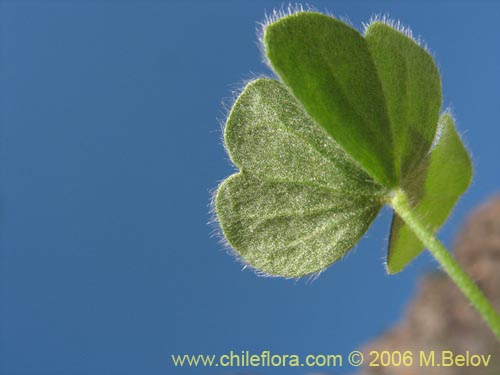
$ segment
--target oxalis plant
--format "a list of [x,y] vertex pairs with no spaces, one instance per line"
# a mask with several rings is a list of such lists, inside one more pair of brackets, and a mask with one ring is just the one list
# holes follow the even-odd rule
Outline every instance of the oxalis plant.
[[267,62],[279,79],[259,78],[247,84],[230,111],[224,131],[224,141],[231,160],[239,170],[221,183],[215,196],[215,211],[226,240],[241,260],[262,274],[293,278],[319,273],[345,255],[361,238],[384,205],[389,205],[394,211],[387,257],[387,270],[392,274],[399,272],[426,247],[480,313],[500,341],[500,316],[479,288],[464,271],[435,235],[471,181],[472,165],[468,154],[455,128],[453,116],[447,111],[440,113],[442,102],[440,75],[430,54],[404,30],[383,19],[375,20],[366,26],[363,34],[333,17],[316,12],[300,11],[277,17],[263,26],[262,45]]

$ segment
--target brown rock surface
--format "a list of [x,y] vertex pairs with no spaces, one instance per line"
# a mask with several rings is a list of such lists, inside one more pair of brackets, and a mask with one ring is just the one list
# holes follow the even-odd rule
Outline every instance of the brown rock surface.
[[[415,364],[411,367],[387,367],[365,368],[363,375],[494,375],[500,375],[500,345],[476,311],[469,304],[454,284],[442,272],[423,276],[416,296],[407,309],[404,319],[380,338],[367,345],[365,351],[367,359],[371,350],[405,351],[412,351]],[[500,311],[500,195],[476,210],[468,219],[455,244],[455,253],[458,260]],[[422,367],[418,364],[420,351],[428,352],[436,350],[436,363],[441,361],[441,350],[451,351],[456,354],[464,354],[468,351],[474,354],[492,354],[491,363],[486,367]]]

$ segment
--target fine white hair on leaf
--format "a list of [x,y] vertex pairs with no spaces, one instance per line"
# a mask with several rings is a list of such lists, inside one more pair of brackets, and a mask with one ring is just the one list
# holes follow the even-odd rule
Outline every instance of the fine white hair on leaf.
[[257,30],[258,47],[260,51],[262,58],[264,64],[270,66],[270,62],[269,62],[265,53],[263,40],[266,27],[271,24],[285,17],[295,14],[303,12],[313,12],[317,11],[314,7],[306,3],[305,5],[298,3],[294,4],[290,3],[287,6],[283,5],[278,9],[273,9],[270,14],[266,12],[263,21],[257,23]]
[[[413,32],[410,27],[404,24],[399,20],[392,19],[388,14],[376,14],[370,18],[368,23],[363,22],[363,35],[367,35],[366,34],[371,25],[375,23],[382,23],[392,28],[401,33],[415,42],[419,46],[425,50],[431,57],[434,62],[441,78],[442,75],[440,69],[439,62],[436,56],[421,37],[420,35],[415,36]],[[431,149],[431,151],[434,147],[434,143]]]
[[[355,237],[363,235],[381,205],[377,199],[367,198],[380,191],[379,185],[369,185],[367,195],[354,196],[354,201],[334,192],[350,195],[359,182],[367,177],[344,153],[334,142],[324,138],[324,134],[293,99],[284,86],[276,81],[263,79],[251,82],[239,97],[231,110],[228,125],[234,124],[224,130],[228,147],[232,141],[231,156],[242,172],[231,176],[217,188],[217,195],[212,200],[212,209],[215,205],[220,223],[216,235],[224,231],[225,237],[219,236],[229,253],[249,268],[258,267],[261,271],[254,270],[259,276],[286,276],[290,279],[296,279],[313,274],[340,259],[354,244]],[[312,215],[315,221],[293,220],[283,225],[281,219],[255,237],[254,229],[260,230],[259,216],[265,216],[282,217]],[[280,132],[273,131],[261,133],[260,141],[254,142],[254,133],[247,131],[262,122],[262,127],[278,119],[275,114],[285,110],[285,118],[279,117]],[[289,185],[280,185],[283,178],[294,181],[306,181],[306,186],[302,183],[299,189],[291,189]],[[291,144],[295,155],[301,156],[283,160],[283,150],[288,151]],[[334,216],[327,219],[325,212],[316,213],[316,207],[323,211],[325,203]],[[263,147],[268,144],[269,137],[273,137],[273,153],[265,152]],[[356,179],[346,172],[340,174],[341,167],[360,175]],[[240,131],[237,141],[246,136],[244,144],[234,142],[235,131]],[[278,175],[272,182],[265,182],[270,172]],[[329,181],[328,189],[318,188],[324,179]],[[243,172],[245,167],[256,174],[251,178]],[[363,218],[362,224],[352,224],[353,217]],[[276,199],[268,199],[272,194],[271,188],[276,190]],[[319,166],[316,174],[312,161],[316,161]],[[310,143],[319,147],[308,151]],[[253,155],[265,155],[263,161]],[[292,258],[284,253],[291,250]],[[308,254],[308,248],[312,248],[313,254]],[[314,208],[307,207],[311,200]],[[228,226],[229,221],[238,224]],[[336,155],[335,161],[330,157]],[[288,210],[290,203],[293,209]],[[325,157],[326,150],[329,156]]]
[[[440,121],[438,121],[436,131],[433,142],[430,149],[428,153],[429,154],[433,151],[439,142],[441,138],[443,131],[443,123]],[[456,120],[454,114],[453,116],[453,111],[451,107],[447,107],[441,114],[441,116],[446,114],[450,116],[453,120],[453,122],[456,129]],[[458,130],[457,128],[457,132],[458,134]]]
[[[238,263],[241,265],[241,271],[250,270],[258,277],[271,278],[277,278],[291,280],[298,282],[304,280],[306,284],[312,283],[324,272],[330,267],[327,267],[317,272],[307,275],[299,277],[294,277],[270,274],[249,264],[230,244],[223,233],[219,218],[218,218],[216,210],[216,198],[220,185],[227,179],[219,180],[218,186],[209,190],[210,196],[209,209],[210,217],[207,224],[211,227],[210,234],[210,238],[216,238],[222,249]],[[337,261],[341,261],[348,254],[343,254],[342,257]],[[356,246],[352,247],[354,251]]]
[[225,251],[230,256],[243,266],[242,270],[248,267],[252,268],[241,256],[228,242],[223,233],[216,211],[216,200],[217,192],[220,186],[225,180],[221,180],[216,188],[211,189],[210,194],[211,197],[209,205],[210,211],[210,217],[208,225],[212,227],[210,234],[212,238],[216,238],[218,242]]
[[[469,140],[462,135],[467,133],[467,130],[461,132],[460,133],[457,119],[454,114],[454,111],[452,106],[448,106],[443,112],[443,114],[447,114],[450,115],[453,120],[453,123],[456,131],[462,143],[464,148],[466,149],[469,156],[473,165],[477,165],[475,155],[473,152],[471,147],[469,147],[468,141]],[[473,174],[471,181],[471,186],[475,183],[474,175]],[[438,123],[438,131],[443,129],[439,129],[440,127]],[[437,143],[439,139],[433,141],[437,144]],[[434,148],[434,144],[433,142],[433,146]],[[437,134],[436,137],[437,139]]]
[[355,27],[350,19],[346,16],[342,16],[340,17],[325,9],[321,10],[315,6],[308,3],[303,4],[299,3],[294,4],[290,3],[285,7],[283,4],[279,9],[273,9],[270,14],[266,12],[262,22],[258,22],[256,31],[258,40],[257,44],[261,54],[263,63],[268,66],[271,66],[264,49],[264,41],[263,41],[265,30],[267,26],[278,21],[283,18],[294,14],[308,12],[322,13],[323,14],[339,20],[354,28]]
[[309,275],[306,279],[305,283],[307,284],[311,284],[318,279],[323,272],[326,270],[322,270],[315,273]]
[[[226,252],[238,263],[242,265],[242,271],[249,269],[253,271],[259,277],[277,277],[284,278],[281,276],[269,274],[250,265],[229,243],[223,233],[216,210],[216,201],[217,193],[221,184],[227,179],[223,179],[218,182],[217,187],[210,189],[210,197],[209,208],[210,216],[208,224],[211,227],[210,236],[217,239],[217,241]],[[233,174],[238,173],[239,169],[233,164],[229,156],[229,151],[224,140],[224,132],[229,115],[237,99],[249,83],[259,78],[266,78],[265,74],[250,73],[248,77],[241,80],[239,84],[235,84],[231,85],[230,95],[222,100],[222,106],[224,113],[223,119],[218,119],[221,137],[220,135],[221,142],[225,150],[227,156],[227,160],[234,169]],[[287,279],[300,279],[291,277]]]
[[238,168],[234,166],[231,160],[229,155],[229,151],[226,144],[224,140],[224,133],[228,117],[237,99],[244,90],[247,85],[253,81],[262,78],[271,78],[266,75],[261,73],[250,72],[247,77],[242,79],[239,84],[237,83],[230,85],[230,94],[223,98],[221,105],[223,111],[222,118],[218,118],[220,137],[220,141],[225,151],[227,157],[226,161],[230,162],[234,167],[234,173],[239,172]]
[[247,85],[251,82],[260,78],[271,78],[267,75],[262,73],[250,72],[245,77],[241,79],[239,83],[235,83],[230,85],[230,95],[226,97],[222,101],[222,106],[225,112],[224,120],[223,121],[223,125],[224,125],[231,110],[236,100],[243,91]]
[[363,34],[366,34],[371,25],[375,23],[382,23],[396,30],[412,40],[430,54],[432,54],[424,41],[422,40],[420,35],[415,36],[411,28],[404,24],[399,20],[392,19],[388,14],[376,14],[371,17],[368,23],[363,22]]
[[275,22],[284,17],[294,14],[307,11],[312,11],[312,7],[308,4],[304,5],[299,3],[294,4],[290,3],[287,6],[283,5],[278,9],[273,9],[271,13],[266,13],[263,24],[265,26]]
[[[217,193],[221,184],[227,179],[219,180],[218,186],[209,190],[210,195],[209,210],[210,216],[208,224],[211,228],[210,235],[212,238],[216,238],[222,249],[238,263],[242,266],[241,271],[250,270],[259,277],[287,279],[298,281],[304,278],[300,277],[289,277],[270,274],[252,266],[230,245],[223,233],[222,229],[216,210],[216,201]],[[321,270],[318,275],[323,272]]]
[[[322,269],[321,270],[306,276],[306,284],[309,284],[314,282],[325,272],[330,269],[330,266],[327,267]],[[358,248],[359,242],[358,242],[348,251],[342,254],[338,260],[334,263],[338,263],[351,256],[355,254]],[[363,238],[368,238],[368,234],[364,233]]]
[[[441,138],[443,131],[443,125],[441,121],[438,121],[434,138],[431,146],[428,152],[428,155],[432,153],[432,152],[435,148],[439,142]],[[443,112],[443,114],[447,113],[453,117],[451,113],[448,108]]]

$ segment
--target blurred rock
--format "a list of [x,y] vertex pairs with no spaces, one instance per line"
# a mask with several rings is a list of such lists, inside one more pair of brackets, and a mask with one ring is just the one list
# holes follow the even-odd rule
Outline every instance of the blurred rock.
[[[365,347],[365,358],[370,358],[369,354],[370,350],[383,351],[409,351],[413,353],[414,363],[413,367],[379,367],[365,368],[362,375],[494,375],[500,374],[500,345],[476,311],[472,308],[454,284],[443,273],[434,273],[423,278],[419,285],[417,294],[407,309],[404,319],[380,338]],[[493,302],[496,308],[500,311],[500,195],[478,209],[469,218],[457,240],[454,248],[457,259]],[[418,364],[420,351],[428,353],[432,350],[436,351],[436,362],[441,362],[440,353],[444,350],[463,355],[468,351],[475,354],[492,354],[491,362],[488,367],[422,367]]]

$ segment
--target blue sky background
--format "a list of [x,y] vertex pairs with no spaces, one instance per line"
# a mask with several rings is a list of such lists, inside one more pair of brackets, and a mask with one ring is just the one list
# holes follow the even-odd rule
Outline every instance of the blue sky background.
[[[225,353],[230,350],[271,351],[278,353],[348,353],[384,331],[400,317],[422,271],[436,267],[428,256],[422,256],[400,275],[387,276],[383,266],[391,213],[385,210],[356,249],[313,282],[259,278],[233,260],[211,234],[209,207],[210,190],[233,171],[222,146],[219,121],[226,116],[221,100],[230,98],[246,78],[271,72],[262,62],[256,42],[256,24],[281,1],[32,1],[3,1],[1,12],[2,52],[1,217],[0,372],[7,375],[98,374],[227,374],[217,369],[173,369],[169,358],[172,353]],[[475,162],[475,181],[440,234],[448,246],[468,211],[499,191],[500,46],[500,5],[494,2],[468,1],[317,1],[310,4],[350,19],[358,27],[376,13],[386,13],[408,25],[425,40],[434,55],[442,73],[445,106],[451,106]],[[282,369],[256,369],[257,374],[304,374],[306,370]],[[353,370],[349,367],[336,370],[339,375]]]

